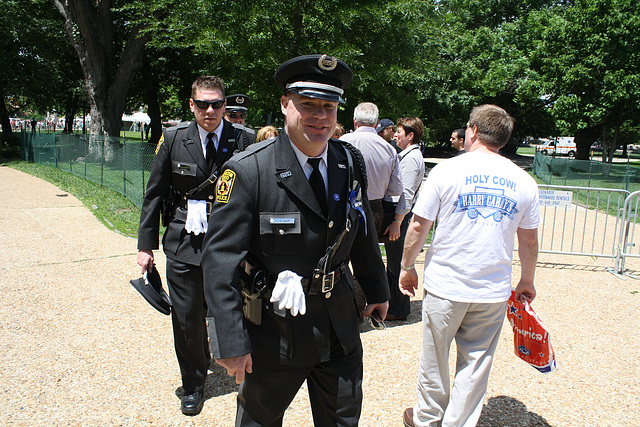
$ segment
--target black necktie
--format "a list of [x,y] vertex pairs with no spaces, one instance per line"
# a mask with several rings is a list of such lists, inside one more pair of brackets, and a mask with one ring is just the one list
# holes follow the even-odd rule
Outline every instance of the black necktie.
[[325,216],[327,215],[327,198],[324,181],[319,169],[319,163],[321,160],[321,158],[308,158],[308,163],[312,166],[313,170],[309,178],[309,182]]
[[212,168],[215,162],[216,156],[216,150],[215,145],[216,133],[207,133],[206,159],[210,169]]

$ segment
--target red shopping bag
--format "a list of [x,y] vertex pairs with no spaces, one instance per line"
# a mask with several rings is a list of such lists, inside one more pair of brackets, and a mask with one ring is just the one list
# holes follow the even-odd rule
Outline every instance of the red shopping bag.
[[511,296],[508,301],[507,313],[507,317],[513,329],[514,335],[514,349],[516,355],[539,371],[544,373],[553,372],[556,368],[556,363],[555,354],[551,344],[549,332],[538,316],[530,306],[528,302],[522,303],[515,300],[515,291],[512,290]]

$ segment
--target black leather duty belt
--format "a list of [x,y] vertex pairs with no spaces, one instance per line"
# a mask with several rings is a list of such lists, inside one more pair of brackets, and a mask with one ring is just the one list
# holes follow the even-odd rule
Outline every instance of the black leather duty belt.
[[327,274],[323,274],[320,270],[315,270],[312,278],[303,278],[301,281],[305,294],[314,295],[321,293],[325,294],[326,299],[330,297],[330,293],[333,289],[335,283],[339,282],[339,281],[345,273],[346,269],[346,264],[342,263],[339,267]]
[[[188,204],[187,200],[182,199],[177,202],[176,207],[176,208],[180,208],[185,210],[185,212],[188,208]],[[206,211],[207,217],[210,216],[212,210],[213,202],[209,201],[205,201],[206,203]]]

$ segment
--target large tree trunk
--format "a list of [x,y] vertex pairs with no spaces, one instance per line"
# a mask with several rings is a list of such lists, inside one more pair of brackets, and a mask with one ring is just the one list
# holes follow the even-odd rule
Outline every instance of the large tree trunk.
[[162,134],[162,120],[160,106],[157,91],[157,86],[153,80],[151,71],[149,68],[149,62],[145,61],[142,71],[146,85],[145,96],[145,101],[148,107],[147,113],[150,117],[151,137],[147,139],[150,144],[156,145]]
[[589,160],[589,153],[591,145],[601,136],[602,124],[583,129],[576,132],[574,139],[577,148],[576,159],[579,160]]
[[65,112],[65,126],[63,132],[69,134],[73,134],[74,121],[78,107],[79,97],[75,93],[68,98],[66,107]]
[[124,111],[128,89],[135,74],[142,67],[144,47],[151,35],[141,33],[145,26],[141,24],[133,24],[118,65],[114,53],[114,41],[116,34],[116,27],[113,22],[111,12],[115,0],[51,0],[65,20],[65,29],[72,45],[77,52],[84,76],[85,94],[90,106],[91,122],[88,161],[102,160],[111,161],[113,157],[113,152],[119,144],[118,140],[121,126],[121,118]]
[[4,86],[0,81],[0,118],[2,129],[2,140],[6,142],[10,140],[13,135],[9,114],[5,103],[5,99]]

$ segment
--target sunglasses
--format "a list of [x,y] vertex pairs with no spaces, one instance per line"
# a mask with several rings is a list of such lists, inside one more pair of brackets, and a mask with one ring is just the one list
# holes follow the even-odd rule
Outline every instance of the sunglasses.
[[206,110],[207,110],[210,105],[213,109],[218,109],[222,107],[225,103],[225,99],[220,99],[215,101],[197,100],[194,99],[193,101],[196,106],[201,109]]
[[382,330],[386,328],[386,326],[383,320],[378,317],[374,317],[372,314],[369,318],[371,327],[377,330]]
[[245,119],[246,117],[246,112],[230,112],[228,116],[232,119]]

